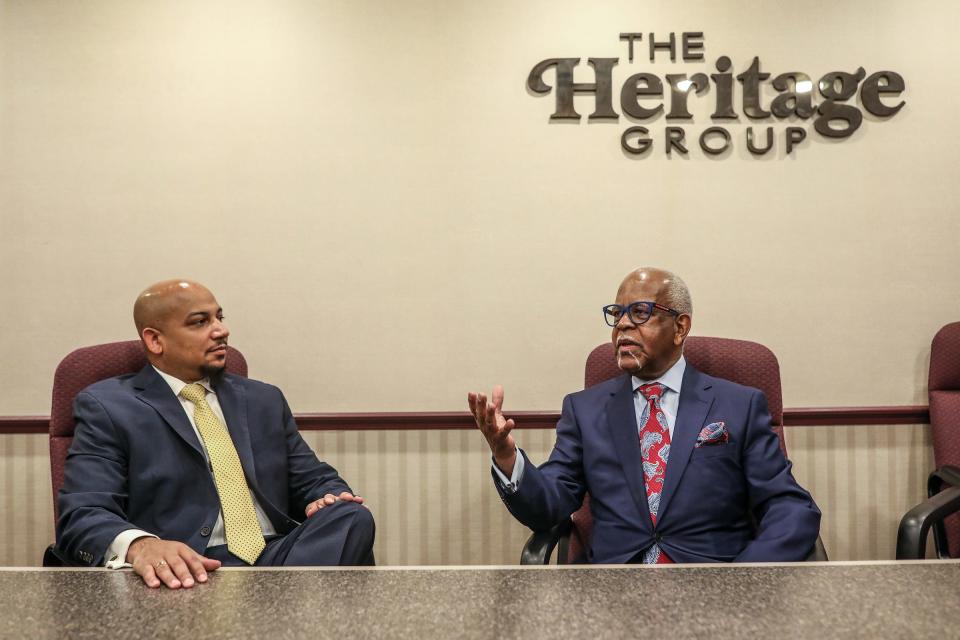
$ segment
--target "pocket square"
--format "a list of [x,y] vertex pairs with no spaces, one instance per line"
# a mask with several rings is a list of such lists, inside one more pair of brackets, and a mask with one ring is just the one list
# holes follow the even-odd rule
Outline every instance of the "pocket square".
[[724,444],[729,441],[729,435],[723,421],[719,421],[710,424],[704,427],[699,434],[696,441],[695,446],[697,448],[705,446],[714,446]]

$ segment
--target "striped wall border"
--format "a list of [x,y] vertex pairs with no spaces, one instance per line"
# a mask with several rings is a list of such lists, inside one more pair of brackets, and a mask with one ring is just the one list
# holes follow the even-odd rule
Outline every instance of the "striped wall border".
[[[402,413],[308,413],[294,414],[300,430],[315,431],[339,431],[372,430],[395,431],[443,429],[474,429],[473,419],[468,412],[406,412]],[[897,425],[901,424],[922,425],[930,423],[927,406],[885,406],[881,407],[836,407],[788,408],[784,410],[784,424],[788,427],[876,425]],[[26,434],[47,432],[49,416],[0,416],[0,434]],[[521,429],[553,429],[560,415],[556,412],[520,411],[509,414]]]

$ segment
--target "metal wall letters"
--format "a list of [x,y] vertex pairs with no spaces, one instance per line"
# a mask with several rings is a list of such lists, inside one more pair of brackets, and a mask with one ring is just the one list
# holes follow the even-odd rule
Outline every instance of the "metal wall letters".
[[[715,105],[711,120],[736,121],[740,118],[734,106],[734,77],[741,86],[740,114],[751,120],[779,119],[806,120],[813,118],[813,129],[821,136],[836,139],[848,138],[860,128],[863,118],[862,110],[850,102],[857,95],[864,110],[879,118],[888,118],[897,114],[905,104],[904,100],[894,103],[906,89],[903,77],[891,70],[876,71],[868,76],[861,66],[852,72],[834,71],[825,74],[815,83],[806,73],[795,71],[782,72],[769,82],[778,94],[765,109],[761,99],[762,85],[770,79],[770,73],[763,71],[759,57],[754,57],[748,67],[735,76],[730,58],[722,54],[714,63],[717,73],[671,73],[661,77],[649,72],[633,73],[621,84],[618,107],[628,120],[638,123],[659,117],[665,110],[665,86],[669,88],[669,110],[664,117],[668,121],[694,119],[689,107],[690,101],[702,99],[713,89]],[[613,70],[620,58],[589,58],[587,62],[593,71],[594,83],[574,83],[574,72],[581,58],[548,58],[534,65],[527,78],[527,86],[533,92],[545,95],[555,92],[555,108],[550,120],[580,120],[582,115],[575,110],[574,95],[592,94],[594,108],[588,120],[618,121],[621,115],[614,108]],[[670,33],[667,38],[650,33],[625,32],[618,35],[627,44],[628,62],[632,64],[645,41],[650,62],[655,61],[658,54],[668,54],[671,62],[677,62],[678,49],[683,62],[696,62],[705,60],[704,32]],[[699,134],[699,148],[708,155],[723,155],[734,143],[730,132],[723,126],[710,126]],[[630,155],[643,155],[654,146],[646,126],[630,126],[621,134],[621,148]],[[746,146],[751,155],[762,156],[775,146],[774,128],[768,125],[760,136],[756,134],[752,125],[745,129]],[[685,143],[686,132],[682,126],[667,126],[664,131],[665,155],[690,153]],[[807,137],[807,130],[798,126],[787,126],[783,132],[783,143],[787,156]],[[555,86],[548,85],[543,77],[551,69],[555,74]],[[814,105],[815,87],[823,100]]]

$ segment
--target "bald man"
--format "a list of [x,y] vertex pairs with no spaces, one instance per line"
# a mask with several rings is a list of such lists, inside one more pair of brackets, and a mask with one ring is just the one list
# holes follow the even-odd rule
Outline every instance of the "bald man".
[[301,437],[283,395],[276,387],[225,372],[229,334],[219,302],[205,286],[188,280],[168,280],[145,289],[134,303],[134,321],[149,363],[138,373],[97,382],[78,394],[75,403],[76,433],[66,462],[65,481],[58,499],[57,545],[63,555],[87,566],[132,567],[149,587],[188,588],[207,581],[207,573],[223,565],[371,565],[374,525],[370,512],[331,466],[319,461]]
[[515,423],[502,414],[503,389],[495,386],[490,402],[482,393],[469,393],[468,404],[493,454],[493,478],[504,502],[515,517],[533,530],[547,530],[569,517],[581,505],[585,492],[590,491],[593,532],[586,560],[598,563],[749,562],[804,560],[813,549],[819,533],[820,513],[810,495],[796,483],[772,427],[766,400],[760,391],[706,375],[686,363],[682,347],[692,325],[692,301],[685,283],[674,274],[658,268],[641,268],[628,274],[619,286],[615,303],[603,308],[622,376],[565,397],[554,448],[547,462],[536,468],[517,447],[511,432]]

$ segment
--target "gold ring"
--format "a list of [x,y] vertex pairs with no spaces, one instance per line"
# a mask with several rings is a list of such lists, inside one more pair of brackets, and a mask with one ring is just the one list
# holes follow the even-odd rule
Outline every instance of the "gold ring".
[[163,567],[167,566],[167,565],[166,561],[161,559],[161,560],[157,562],[154,566],[156,571]]

